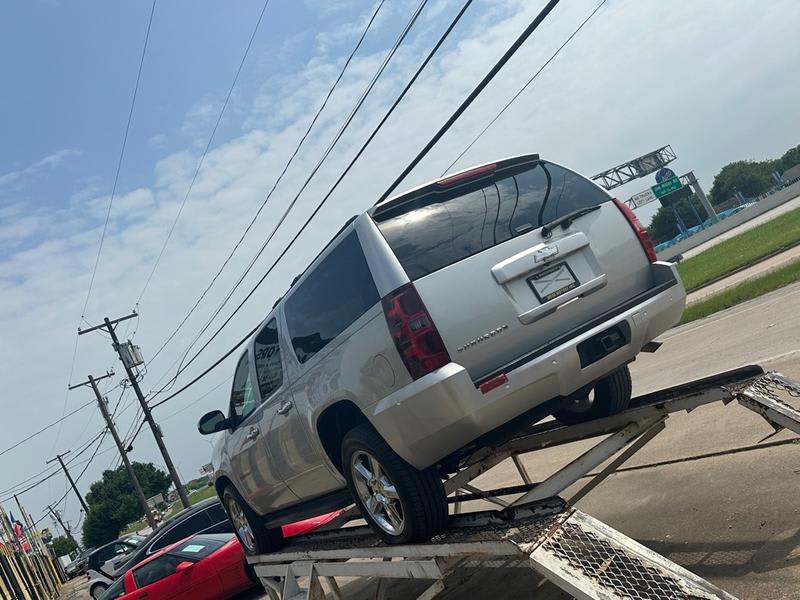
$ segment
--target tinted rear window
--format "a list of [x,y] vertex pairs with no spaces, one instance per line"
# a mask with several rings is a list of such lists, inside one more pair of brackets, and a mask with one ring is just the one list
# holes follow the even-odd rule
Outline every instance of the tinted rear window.
[[299,362],[304,363],[328,344],[374,305],[378,302],[379,296],[355,231],[351,232],[337,245],[291,293],[285,304],[285,314],[292,345]]
[[395,210],[387,211],[387,219],[376,213],[376,223],[410,278],[414,280],[508,240],[536,229],[562,215],[577,209],[595,205],[609,200],[609,196],[586,178],[558,166],[543,161],[501,172],[493,177],[459,187],[455,192],[449,190],[414,201],[412,208],[400,214]]

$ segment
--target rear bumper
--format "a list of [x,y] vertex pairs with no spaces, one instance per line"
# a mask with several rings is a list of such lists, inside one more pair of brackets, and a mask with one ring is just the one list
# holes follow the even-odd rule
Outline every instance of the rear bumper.
[[[394,450],[405,460],[419,469],[426,468],[485,434],[529,410],[556,397],[566,396],[599,379],[635,358],[643,346],[677,323],[684,309],[686,295],[673,264],[656,262],[653,266],[654,286],[647,292],[615,308],[584,326],[505,366],[502,370],[508,377],[507,383],[485,394],[481,392],[466,370],[457,363],[452,363],[415,381],[373,405],[365,412],[372,423]],[[577,345],[608,328],[626,321],[632,334],[629,343],[594,363],[582,368]]]

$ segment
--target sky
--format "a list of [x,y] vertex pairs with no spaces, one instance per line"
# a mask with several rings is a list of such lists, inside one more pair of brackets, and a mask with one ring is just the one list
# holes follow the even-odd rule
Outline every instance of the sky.
[[[263,6],[263,1],[160,0],[156,5],[129,132],[91,294],[83,311],[111,196],[151,7],[150,1],[11,0],[0,5],[0,371],[0,452],[93,398],[87,387],[68,392],[66,387],[113,369],[119,374],[102,382],[123,436],[136,426],[136,399],[120,387],[122,368],[101,332],[76,337],[76,328],[138,310],[140,316],[120,325],[117,333],[141,346],[146,362],[141,385],[147,394],[169,383],[178,361],[249,262],[340,127],[420,0],[387,0],[304,145],[245,240],[194,313],[158,355],[153,357],[202,293],[266,197],[377,6],[363,0],[270,0],[212,144],[188,197],[186,193]],[[707,191],[720,167],[733,160],[776,157],[800,142],[800,123],[795,114],[800,82],[793,74],[800,59],[795,28],[800,15],[798,2],[610,0],[454,168],[531,151],[590,175],[670,143],[678,157],[671,167],[679,173],[693,170]],[[200,357],[178,377],[175,389],[205,369],[265,316],[272,304],[349,217],[370,207],[544,5],[542,0],[477,0],[381,132],[290,252]],[[237,305],[310,214],[460,8],[461,0],[431,0],[351,124],[231,301]],[[595,7],[599,0],[564,0],[404,183],[401,190],[440,176],[482,128]],[[7,496],[57,469],[44,463],[58,453],[88,449],[69,466],[77,476],[98,445],[87,446],[104,425],[96,406],[89,406],[24,444],[0,454],[0,502],[17,513]],[[193,479],[210,456],[211,440],[196,433],[196,420],[206,411],[225,406],[235,354],[196,385],[153,411],[183,479]],[[67,490],[64,476],[57,475],[19,497],[35,520]],[[119,459],[108,435],[77,484],[82,493]],[[133,443],[132,460],[162,463],[151,434],[145,429]],[[186,203],[152,279],[135,306],[184,198]],[[77,500],[70,493],[59,506],[75,528],[81,519]],[[623,199],[653,184],[652,175],[614,191]],[[212,332],[230,312],[230,305],[212,322]],[[648,222],[654,209],[645,207],[639,215]]]

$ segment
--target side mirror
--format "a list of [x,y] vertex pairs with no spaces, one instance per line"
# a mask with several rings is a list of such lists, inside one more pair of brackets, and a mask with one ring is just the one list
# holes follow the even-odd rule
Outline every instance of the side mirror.
[[180,563],[179,563],[176,568],[176,573],[178,573],[192,569],[194,565],[194,563],[190,561],[184,561]]
[[221,411],[216,410],[205,414],[198,422],[198,430],[200,434],[207,435],[223,431],[230,428],[229,421]]

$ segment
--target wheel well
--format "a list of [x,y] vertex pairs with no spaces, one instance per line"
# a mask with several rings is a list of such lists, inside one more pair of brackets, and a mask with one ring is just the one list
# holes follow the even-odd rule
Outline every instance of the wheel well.
[[218,496],[222,501],[222,496],[224,491],[226,487],[232,483],[231,480],[224,476],[220,476],[222,477],[217,478],[214,484]]
[[367,420],[362,411],[351,401],[343,400],[327,408],[320,416],[317,421],[317,432],[323,447],[332,464],[342,473],[341,454],[341,442],[348,431]]

